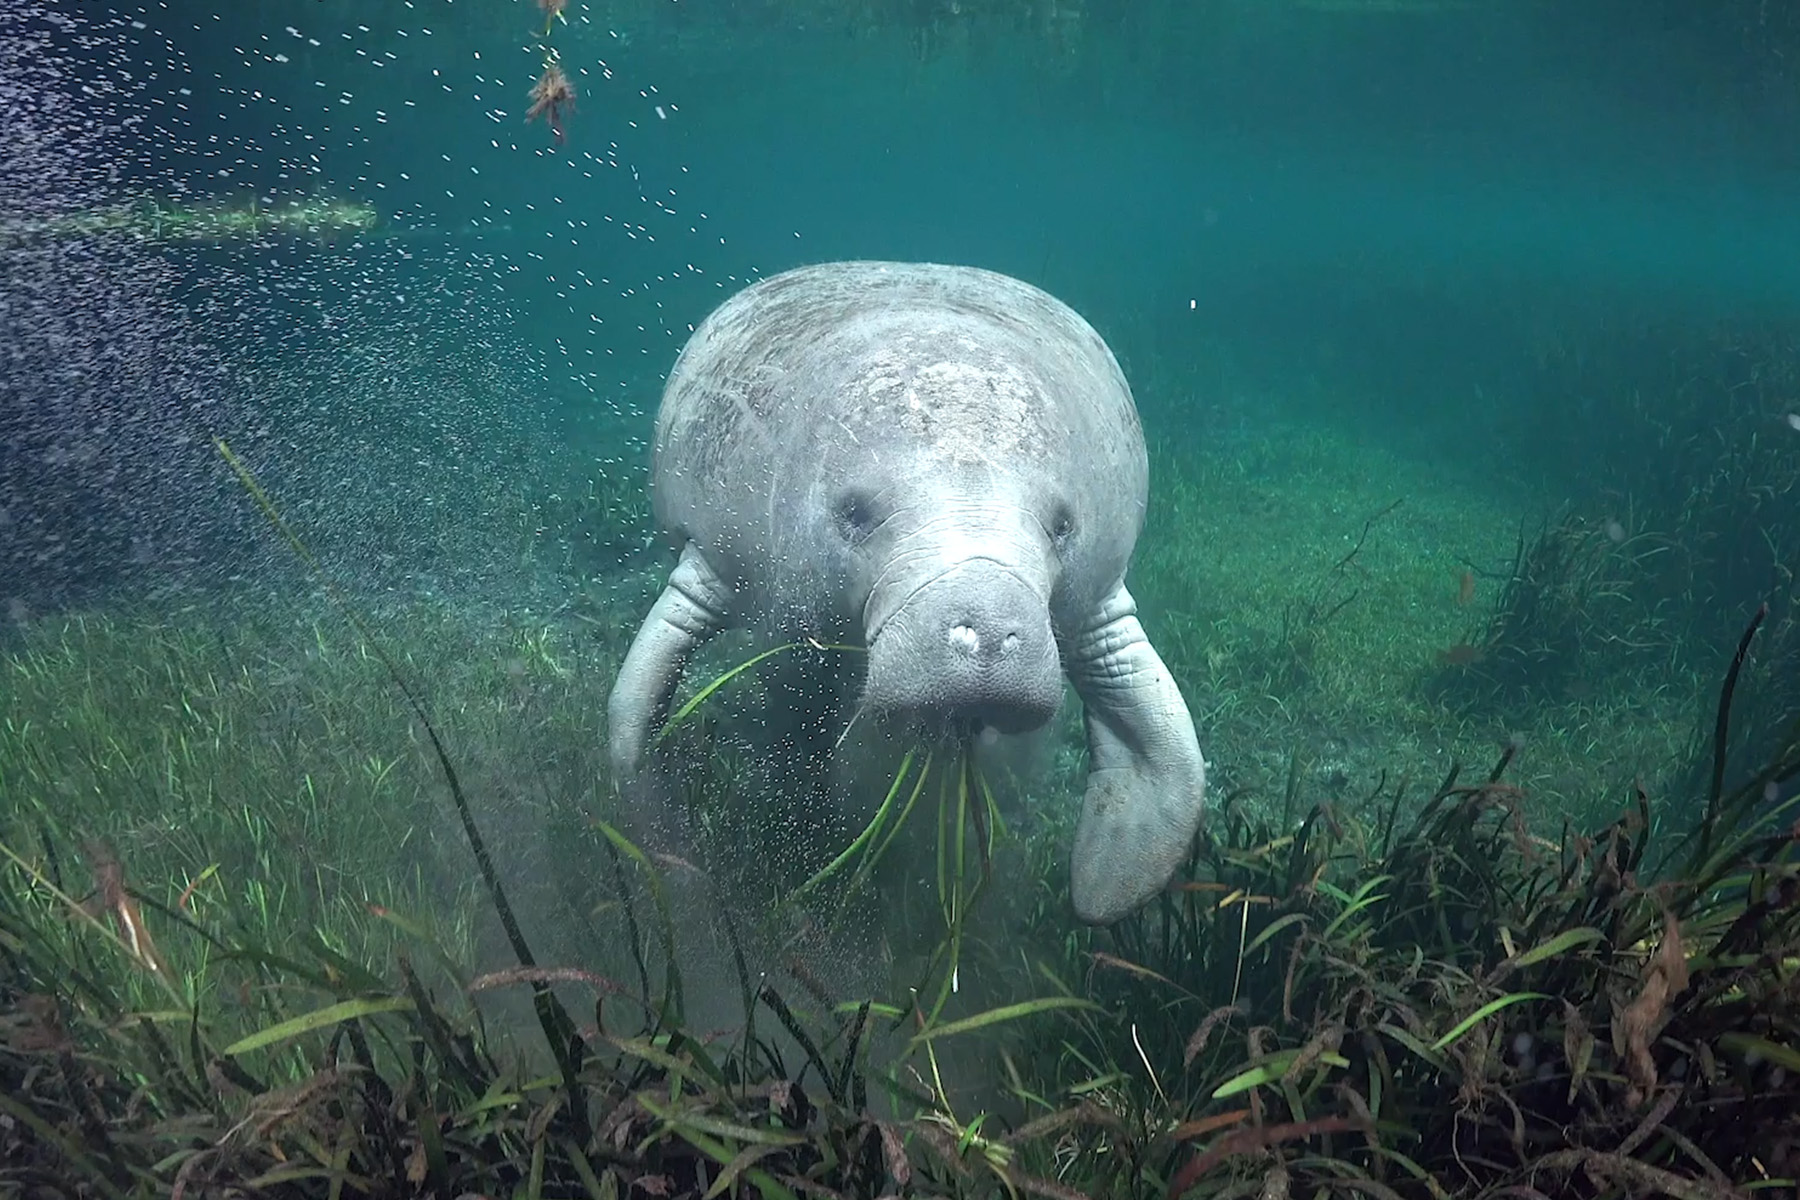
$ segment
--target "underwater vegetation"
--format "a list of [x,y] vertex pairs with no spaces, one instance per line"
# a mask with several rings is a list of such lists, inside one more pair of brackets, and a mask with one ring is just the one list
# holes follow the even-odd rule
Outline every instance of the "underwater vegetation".
[[211,242],[273,236],[324,240],[374,232],[382,222],[376,207],[366,202],[325,198],[301,199],[271,202],[253,194],[242,201],[183,203],[154,199],[36,220],[19,218],[0,220],[0,246],[21,241],[112,234],[154,243]]
[[547,58],[542,73],[531,88],[527,120],[543,119],[550,128],[559,146],[566,141],[565,119],[566,111],[573,108],[574,96],[573,87],[559,63],[553,58]]
[[559,55],[551,42],[551,35],[557,23],[568,24],[565,12],[568,0],[538,0],[538,7],[545,15],[545,24],[539,35],[542,69],[530,91],[526,121],[544,120],[559,147],[566,143],[565,120],[574,107],[575,89],[562,67]]
[[[1275,805],[1223,797],[1178,879],[1148,909],[1108,930],[1072,929],[1056,863],[1061,830],[1005,830],[963,761],[934,788],[904,764],[868,829],[796,890],[842,886],[843,902],[888,903],[871,873],[891,830],[934,807],[943,940],[899,995],[834,995],[828,985],[749,967],[751,911],[715,909],[736,956],[729,1024],[699,1026],[673,910],[671,864],[644,853],[608,821],[598,753],[569,838],[584,847],[614,961],[543,956],[513,909],[526,877],[506,874],[488,842],[469,750],[489,732],[466,712],[433,717],[416,669],[451,669],[413,647],[397,657],[352,609],[350,638],[310,631],[323,659],[387,695],[335,696],[350,675],[302,696],[263,697],[254,640],[214,660],[207,635],[148,648],[134,631],[76,628],[8,655],[13,687],[75,701],[54,734],[10,714],[0,730],[0,785],[17,797],[0,838],[1,1182],[24,1196],[635,1196],[1727,1196],[1796,1185],[1800,1144],[1800,726],[1793,723],[1739,785],[1726,787],[1723,756],[1759,623],[1747,626],[1718,690],[1713,764],[1690,827],[1657,818],[1685,801],[1629,787],[1617,817],[1586,829],[1534,809],[1510,744],[1486,772],[1451,769],[1428,788],[1385,777],[1357,798],[1315,801],[1300,754]],[[488,723],[542,721],[524,687],[569,704],[587,690],[556,641],[526,630],[492,697],[463,690]],[[407,821],[427,821],[464,842],[457,895],[383,884],[354,857],[404,833]],[[733,797],[728,754],[695,752],[715,690],[701,688],[677,714],[695,804]],[[280,806],[217,803],[271,783],[226,776],[220,750],[248,737],[305,780]],[[149,822],[126,846],[85,829],[112,790]],[[78,640],[114,637],[141,657],[138,669],[95,676]],[[172,837],[203,867],[167,879],[139,869]],[[472,926],[494,924],[511,965],[473,970]],[[1024,858],[1011,933],[993,882],[1006,853]],[[161,704],[164,678],[193,721],[159,730],[129,712]],[[978,1008],[955,1000],[957,963],[996,977]],[[944,1081],[975,1060],[993,1066],[999,1087],[974,1094]],[[191,815],[159,831],[155,812],[167,795],[186,796]],[[305,878],[312,858],[352,868],[339,883]],[[395,789],[388,811],[356,802],[359,772],[370,790]],[[499,1021],[484,1003],[512,995],[524,1020]],[[237,723],[272,706],[292,727]],[[265,516],[274,506],[233,460]],[[398,747],[366,744],[385,727]]]
[[[1164,478],[1143,594],[1179,651],[1169,661],[1221,726],[1217,799],[1183,871],[1150,908],[1105,931],[1072,927],[1057,815],[1004,818],[964,758],[905,758],[866,823],[821,831],[804,856],[746,806],[746,765],[707,717],[729,694],[756,712],[749,672],[696,694],[678,742],[689,804],[723,843],[751,849],[740,880],[647,853],[623,832],[606,771],[599,704],[624,645],[616,571],[643,551],[642,478],[627,470],[558,490],[522,526],[518,554],[582,587],[555,611],[467,591],[422,596],[374,579],[354,619],[268,586],[178,594],[143,612],[10,617],[0,634],[0,1192],[35,1197],[1327,1197],[1748,1197],[1800,1188],[1800,624],[1797,617],[1793,346],[1735,340],[1672,364],[1654,407],[1620,421],[1616,363],[1595,368],[1605,421],[1541,441],[1581,447],[1599,487],[1488,557],[1466,529],[1414,520],[1430,496],[1361,495],[1318,522],[1301,571],[1213,556],[1206,519],[1249,526],[1263,544],[1331,505],[1336,482],[1283,491],[1245,445],[1208,460],[1220,479]],[[1452,769],[1394,738],[1355,760],[1320,747],[1342,713],[1404,712],[1440,736],[1515,728],[1544,706],[1628,706],[1630,696],[1696,672],[1711,684],[1682,772],[1618,776],[1577,804],[1541,780],[1537,739]],[[815,17],[909,32],[923,56],[954,51],[978,21],[1070,56],[1117,30],[1245,4],[787,1],[730,7],[779,29]],[[167,242],[362,235],[372,211],[326,208],[120,208],[0,234],[49,240],[105,233]],[[815,901],[922,935],[882,982],[800,972],[766,951],[789,902]],[[573,92],[550,75],[561,5],[495,5],[496,22],[543,21],[543,118],[560,139]],[[725,974],[702,972],[676,897],[685,888],[727,948]],[[1293,0],[1261,9],[1379,14],[1439,7],[1405,0]],[[320,550],[371,538],[330,484]],[[1246,765],[1253,741],[1288,764],[1271,792]],[[675,28],[696,5],[588,3],[573,11],[654,10]],[[1563,749],[1596,761],[1612,753],[1603,724]],[[1723,7],[1800,29],[1782,6],[1726,0]],[[420,524],[375,528],[415,562]],[[326,0],[317,7],[366,18],[367,0]],[[739,901],[773,880],[772,913]],[[381,378],[375,353],[345,371]]]
[[[1782,757],[1733,796],[1718,798],[1701,829],[1681,841],[1650,836],[1650,797],[1639,787],[1621,817],[1602,829],[1547,838],[1529,830],[1524,792],[1505,781],[1512,750],[1474,780],[1452,770],[1406,827],[1395,824],[1407,783],[1378,787],[1358,807],[1318,805],[1289,834],[1227,810],[1197,851],[1192,882],[1117,932],[1116,951],[1090,950],[1094,996],[1135,1017],[1130,1048],[1141,1054],[1141,1073],[1116,1049],[1097,1100],[1132,1129],[1133,1170],[1173,1171],[1170,1195],[1725,1195],[1793,1176],[1800,1139],[1794,1067],[1796,956],[1795,805],[1766,802],[1800,766],[1792,739]],[[1090,1025],[1091,1054],[1067,1047],[1062,1066],[1085,1072],[1109,1037]],[[1100,1194],[1130,1194],[1124,1165]],[[1180,1159],[1167,1143],[1193,1139],[1200,1150]]]
[[[744,972],[741,1025],[719,1032],[684,1027],[680,965],[658,867],[615,832],[604,841],[637,968],[618,977],[534,959],[521,941],[517,967],[473,975],[428,924],[377,905],[370,916],[397,932],[386,963],[370,964],[237,904],[187,908],[202,879],[167,904],[43,809],[28,842],[11,830],[0,910],[4,1180],[21,1194],[910,1196],[1720,1196],[1791,1183],[1800,1165],[1800,820],[1800,801],[1775,797],[1800,773],[1799,731],[1743,789],[1714,797],[1702,828],[1659,843],[1642,789],[1607,827],[1546,838],[1528,830],[1524,794],[1506,781],[1510,750],[1486,773],[1441,779],[1411,818],[1408,782],[1385,783],[1357,804],[1313,806],[1297,823],[1256,820],[1228,802],[1196,848],[1189,870],[1159,903],[1113,930],[1033,943],[1041,999],[932,1024],[917,1006],[865,998],[834,1006]],[[935,1085],[940,1059],[969,1049],[996,1032],[1009,1103],[975,1112]],[[487,1027],[472,999],[502,989],[531,990],[547,1050],[522,1055],[513,1033]],[[159,928],[160,953],[131,932],[147,921]]]
[[[1560,440],[1584,455],[1589,488],[1530,531],[1522,528],[1509,563],[1497,573],[1500,595],[1467,640],[1441,660],[1426,689],[1454,711],[1518,714],[1536,705],[1581,700],[1608,690],[1663,686],[1686,672],[1710,673],[1709,653],[1734,639],[1757,611],[1763,613],[1730,749],[1756,763],[1774,751],[1800,704],[1800,611],[1796,611],[1796,564],[1800,564],[1800,438],[1791,416],[1799,389],[1792,336],[1775,324],[1748,323],[1729,330],[1675,330],[1649,325],[1615,341],[1597,361],[1584,362],[1575,350],[1557,359],[1540,404],[1590,416],[1561,419]],[[1705,720],[1694,727],[1686,788],[1698,792],[1711,768],[1714,728]],[[1629,397],[1596,405],[1595,395],[1617,396],[1621,379],[1634,380]]]

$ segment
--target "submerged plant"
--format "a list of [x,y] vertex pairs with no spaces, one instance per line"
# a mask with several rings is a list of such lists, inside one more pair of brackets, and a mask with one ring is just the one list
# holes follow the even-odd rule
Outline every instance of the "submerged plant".
[[[205,920],[183,912],[192,883],[173,907],[126,888],[124,866],[110,853],[90,854],[96,903],[85,905],[58,882],[70,837],[45,809],[36,855],[2,843],[12,884],[0,893],[0,1006],[12,1019],[0,1057],[7,1182],[27,1189],[70,1184],[109,1196],[140,1189],[195,1195],[225,1189],[280,1195],[571,1194],[939,1194],[996,1183],[1010,1192],[1036,1183],[1012,1164],[1013,1150],[1034,1135],[986,1132],[984,1115],[960,1120],[938,1072],[938,1044],[1044,1012],[1092,1007],[1059,995],[950,1018],[944,1000],[955,990],[956,948],[976,882],[963,831],[973,821],[983,861],[998,821],[984,816],[993,801],[966,760],[939,782],[940,823],[958,822],[938,876],[950,947],[928,967],[936,999],[888,1005],[867,998],[814,1014],[736,960],[744,1015],[741,1037],[697,1036],[684,1029],[684,988],[666,883],[653,858],[611,825],[595,821],[611,864],[623,933],[638,967],[635,988],[588,968],[539,965],[520,931],[446,744],[407,674],[326,576],[326,587],[405,699],[434,756],[518,965],[469,978],[423,922],[388,906],[369,908],[407,943],[390,972],[356,961],[315,936],[282,950],[275,918],[214,907]],[[473,998],[518,986],[530,989],[546,1054],[528,1055],[484,1030]],[[849,882],[858,888],[906,819],[891,808],[837,863],[861,856]],[[218,449],[263,514],[310,568],[320,567],[241,461],[221,442]],[[436,984],[411,965],[420,948],[446,969]],[[163,952],[153,950],[140,906],[155,906]],[[888,1096],[887,1116],[874,1115],[870,1084]],[[730,672],[690,703],[685,717],[738,672]],[[160,1006],[144,1007],[140,983],[162,993]],[[591,1019],[576,1020],[575,995],[592,1004]],[[813,891],[833,884],[836,867],[817,874]],[[874,1054],[882,1024],[895,1051]],[[238,1010],[220,1000],[257,995]]]
[[566,141],[564,122],[567,109],[573,109],[575,90],[554,57],[546,60],[543,70],[531,89],[527,120],[544,119],[551,129],[559,146]]
[[[1793,726],[1778,755],[1739,790],[1713,793],[1702,825],[1652,858],[1652,800],[1640,786],[1620,818],[1588,836],[1566,826],[1550,839],[1531,829],[1527,795],[1507,778],[1519,747],[1509,744],[1491,772],[1470,782],[1453,768],[1405,825],[1407,781],[1377,786],[1359,806],[1314,805],[1296,825],[1254,819],[1229,801],[1196,851],[1189,873],[1158,904],[1085,950],[1090,995],[1129,1020],[1129,1028],[1083,1018],[1084,1040],[1044,1052],[1065,1091],[1106,1097],[1126,1129],[1080,1134],[1070,1155],[1097,1173],[1090,1194],[1473,1196],[1731,1195],[1738,1189],[1796,1186],[1800,1156],[1800,796],[1800,726]],[[1723,725],[1735,666],[1720,703]]]
[[[964,745],[903,753],[871,816],[830,848],[796,860],[772,910],[804,908],[826,922],[872,904],[920,906],[939,935],[887,995],[764,971],[752,910],[701,896],[732,951],[737,1010],[724,1030],[698,1029],[673,898],[679,864],[653,854],[596,811],[581,828],[607,905],[593,918],[621,945],[623,964],[543,960],[501,919],[515,962],[474,975],[440,919],[401,900],[364,903],[360,913],[391,940],[356,940],[238,882],[236,862],[150,883],[127,847],[78,850],[88,836],[17,728],[28,769],[0,759],[14,807],[0,841],[0,1186],[29,1193],[317,1196],[1083,1196],[1709,1196],[1796,1186],[1800,1156],[1800,725],[1742,786],[1728,786],[1722,758],[1753,625],[1719,694],[1712,779],[1692,829],[1670,820],[1641,787],[1618,818],[1586,834],[1533,813],[1510,744],[1485,774],[1451,770],[1427,793],[1385,778],[1358,802],[1309,803],[1305,757],[1295,755],[1282,802],[1263,813],[1228,795],[1166,895],[1110,932],[1070,930],[1056,872],[1034,862],[1067,839],[1038,837],[1022,888],[1043,901],[1037,938],[995,938],[980,920],[1006,897],[994,857],[1008,845],[993,796]],[[492,907],[504,914],[512,884],[485,858],[474,791],[410,671],[326,581],[362,639],[350,660],[378,659],[442,784]],[[736,765],[711,726],[717,704],[756,662],[727,668],[676,711],[663,747],[692,765],[701,803],[728,808]],[[209,739],[246,737],[199,689],[211,669],[168,667]],[[886,872],[922,813],[936,812],[930,871]],[[515,1029],[490,1023],[492,1000],[524,988],[537,1020]],[[964,1093],[952,1072],[994,1059],[1005,1095]],[[129,752],[96,722],[90,752],[127,780]],[[226,456],[266,517],[317,567],[242,464]],[[997,1004],[969,997],[974,966],[1020,995]],[[371,788],[393,778],[392,750],[360,746]],[[559,681],[572,673],[545,648],[520,668]],[[768,654],[848,651],[804,645]]]
[[273,201],[253,194],[239,200],[180,202],[156,198],[76,212],[48,219],[0,219],[0,247],[17,243],[111,235],[162,245],[183,242],[230,242],[272,237],[304,239],[324,242],[373,234],[383,225],[379,211],[367,202],[325,197]]
[[1427,689],[1442,698],[1464,705],[1515,706],[1543,700],[1561,701],[1635,662],[1669,652],[1675,640],[1654,614],[1639,610],[1632,593],[1646,562],[1665,551],[1655,538],[1630,532],[1617,520],[1591,521],[1570,515],[1546,524],[1529,541],[1522,531],[1495,610],[1482,631],[1441,653]]

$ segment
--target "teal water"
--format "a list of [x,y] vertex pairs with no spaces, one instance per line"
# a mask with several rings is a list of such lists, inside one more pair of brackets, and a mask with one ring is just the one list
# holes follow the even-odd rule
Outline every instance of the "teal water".
[[[1156,469],[1139,592],[1227,780],[1278,792],[1289,746],[1304,740],[1335,796],[1380,771],[1389,745],[1424,756],[1577,725],[1538,779],[1565,809],[1595,769],[1668,778],[1681,821],[1720,670],[1757,604],[1771,605],[1743,695],[1734,778],[1800,702],[1793,573],[1800,562],[1800,115],[1800,22],[1763,3],[1215,0],[574,0],[552,25],[526,0],[179,0],[139,5],[12,0],[0,16],[0,597],[7,635],[111,604],[233,616],[222,596],[305,609],[318,585],[221,466],[211,438],[230,442],[357,602],[387,618],[428,603],[482,625],[470,662],[506,638],[501,701],[528,711],[539,669],[596,705],[567,720],[594,738],[610,664],[667,568],[642,504],[647,440],[662,380],[694,325],[747,282],[802,263],[862,257],[970,263],[1014,274],[1068,301],[1108,338],[1136,391]],[[1573,513],[1581,604],[1524,633],[1504,621],[1534,531]],[[589,768],[569,747],[523,740],[489,752],[496,796],[529,805],[528,771],[573,781]],[[197,212],[307,202],[364,215],[193,232]],[[550,53],[574,82],[564,141],[524,113]],[[1311,614],[1331,635],[1301,655],[1293,627]],[[1058,764],[1080,753],[1071,729],[1058,729]],[[81,220],[116,209],[132,215],[99,231]]]
[[[1222,361],[1271,378],[1325,371],[1367,397],[1366,426],[1482,403],[1531,407],[1535,382],[1521,367],[1543,330],[1790,315],[1800,251],[1792,205],[1791,93],[1763,9],[1726,5],[1705,20],[1679,11],[1467,4],[1389,13],[1380,5],[1145,5],[1118,12],[1094,4],[720,6],[703,14],[673,2],[572,7],[548,38],[577,85],[566,146],[522,118],[543,53],[532,3],[420,3],[379,9],[328,3],[244,7],[173,3],[142,15],[81,12],[98,43],[84,52],[64,30],[70,80],[108,56],[120,60],[109,134],[68,133],[68,160],[107,165],[115,192],[311,194],[367,200],[408,240],[370,243],[336,271],[271,257],[244,266],[308,303],[334,306],[364,271],[424,271],[483,309],[486,330],[546,370],[534,409],[581,422],[624,414],[614,439],[654,405],[657,381],[690,326],[739,281],[803,262],[860,256],[976,262],[1038,282],[1091,315],[1141,381]],[[1141,404],[1176,421],[1192,396],[1147,384]],[[9,207],[55,202],[23,178],[9,182]]]
[[738,281],[807,261],[861,256],[976,262],[1039,282],[1092,316],[1139,378],[1142,405],[1180,419],[1183,388],[1150,386],[1150,370],[1205,368],[1222,357],[1283,383],[1320,370],[1364,395],[1368,428],[1485,402],[1531,409],[1539,383],[1519,368],[1548,324],[1562,330],[1790,313],[1800,256],[1791,204],[1790,103],[1750,10],[1721,9],[1713,21],[1527,6],[1390,13],[1226,4],[1136,7],[1128,18],[1094,5],[736,9],[689,16],[674,4],[574,11],[551,35],[580,92],[566,147],[520,117],[540,58],[530,5],[418,6],[376,21],[316,6],[288,21],[226,13],[187,36],[227,87],[263,98],[219,115],[245,163],[205,142],[200,167],[223,166],[236,186],[296,185],[357,194],[493,258],[515,335],[556,373],[549,388],[571,416],[645,411],[684,332]]

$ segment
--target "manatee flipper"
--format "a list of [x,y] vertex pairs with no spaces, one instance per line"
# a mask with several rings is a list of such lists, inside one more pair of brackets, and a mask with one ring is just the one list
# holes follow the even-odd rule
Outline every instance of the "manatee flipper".
[[654,730],[663,722],[689,656],[729,623],[733,592],[714,572],[698,549],[691,542],[686,545],[666,585],[636,635],[617,676],[608,702],[609,754],[615,782],[623,784],[638,773],[647,754]]
[[1164,887],[1188,853],[1203,812],[1205,767],[1189,710],[1165,664],[1151,646],[1137,618],[1135,602],[1121,583],[1069,642],[1066,666],[1068,675],[1084,704],[1090,763],[1084,806],[1072,853],[1072,897],[1078,918],[1103,925],[1120,919]]

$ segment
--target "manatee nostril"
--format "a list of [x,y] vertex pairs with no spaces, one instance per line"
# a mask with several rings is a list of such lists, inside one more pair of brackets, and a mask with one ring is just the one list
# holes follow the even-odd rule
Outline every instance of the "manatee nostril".
[[957,624],[951,628],[948,634],[948,640],[952,648],[971,657],[980,651],[981,639],[975,629],[967,624]]
[[1022,637],[1016,632],[1007,632],[1001,637],[984,637],[974,626],[967,623],[959,623],[950,627],[947,634],[947,641],[953,650],[967,657],[980,657],[984,655],[996,660],[1005,658],[1016,652],[1022,643]]

